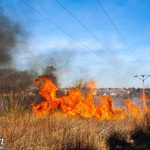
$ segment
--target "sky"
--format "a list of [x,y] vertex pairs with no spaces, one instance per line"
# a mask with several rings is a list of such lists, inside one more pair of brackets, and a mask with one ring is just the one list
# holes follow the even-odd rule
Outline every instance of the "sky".
[[[81,79],[84,81],[96,80],[97,87],[105,88],[114,87],[112,88],[133,87],[142,87],[142,82],[140,79],[133,77],[136,75],[149,75],[150,61],[150,41],[149,43],[150,35],[150,1],[136,0],[90,0],[12,0],[1,0],[0,5],[2,8],[5,15],[15,22],[18,22],[26,32],[28,36],[25,43],[18,43],[12,53],[13,61],[12,65],[18,69],[23,70],[34,68],[40,73],[41,73],[44,67],[53,65],[57,69],[57,73],[61,87],[66,87],[74,85]],[[150,78],[145,80],[145,87],[150,87]]]

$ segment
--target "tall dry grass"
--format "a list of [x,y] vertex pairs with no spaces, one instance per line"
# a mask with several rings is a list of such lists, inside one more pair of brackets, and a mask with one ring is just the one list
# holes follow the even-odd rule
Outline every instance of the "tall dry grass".
[[10,113],[4,116],[0,116],[0,138],[4,138],[4,149],[7,150],[116,150],[120,149],[131,150],[138,150],[136,149],[146,150],[150,149],[150,144],[149,140],[150,136],[149,120],[145,118],[139,122],[136,118],[130,117],[126,118],[123,120],[108,121],[106,120],[100,121],[93,118],[89,119],[77,117],[73,117],[65,115],[60,112],[41,117],[39,118],[35,117],[33,113],[29,112],[24,112],[24,114],[16,114]]
[[34,115],[30,108],[30,95],[23,93],[13,93],[9,92],[0,94],[0,139],[3,138],[4,140],[4,150],[150,150],[150,122],[148,116],[145,115],[142,120],[138,120],[130,116],[122,120],[114,120],[110,121],[106,120],[100,121],[95,118],[86,118],[69,116],[62,113],[63,112],[52,113],[42,117],[38,118]]
[[29,101],[31,101],[31,97],[32,95],[30,93],[22,91],[23,92],[15,91],[17,92],[11,91],[7,92],[1,92],[0,95],[0,115],[6,115],[10,113],[10,114],[21,113],[25,113],[23,112],[31,110],[30,106],[31,102]]

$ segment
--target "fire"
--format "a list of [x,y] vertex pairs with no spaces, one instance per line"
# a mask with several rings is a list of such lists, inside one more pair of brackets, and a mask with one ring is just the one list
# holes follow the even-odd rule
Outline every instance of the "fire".
[[[107,120],[118,119],[122,119],[128,116],[132,116],[137,118],[140,119],[145,113],[149,113],[150,109],[146,106],[142,107],[138,106],[137,105],[132,103],[130,99],[126,99],[125,102],[126,106],[124,106],[121,110],[118,106],[118,108],[113,108],[112,103],[113,103],[113,99],[109,96],[100,96],[99,98],[100,102],[98,106],[95,106],[93,102],[93,93],[95,93],[97,88],[96,89],[96,84],[94,81],[84,84],[84,86],[87,90],[87,94],[85,95],[82,90],[81,85],[76,86],[76,88],[68,91],[68,95],[60,97],[56,97],[56,92],[58,89],[52,81],[52,80],[46,77],[42,76],[41,75],[34,83],[38,86],[39,90],[39,93],[43,99],[43,101],[37,105],[32,104],[32,108],[36,115],[38,116],[42,116],[49,113],[61,111],[61,112],[69,115],[85,117],[86,118],[92,118],[92,117],[96,118],[100,120],[107,119]],[[146,103],[149,101],[145,94],[144,96],[143,94],[144,100],[142,100]]]

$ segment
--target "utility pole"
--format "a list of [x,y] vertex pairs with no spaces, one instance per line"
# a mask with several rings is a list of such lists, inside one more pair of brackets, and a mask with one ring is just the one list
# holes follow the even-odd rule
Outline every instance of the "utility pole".
[[144,81],[148,78],[150,77],[150,75],[139,75],[141,76],[136,75],[133,77],[136,77],[140,79],[141,81],[142,79],[143,89],[143,96],[142,94],[143,100],[143,104],[144,108],[148,107],[146,106],[145,93]]

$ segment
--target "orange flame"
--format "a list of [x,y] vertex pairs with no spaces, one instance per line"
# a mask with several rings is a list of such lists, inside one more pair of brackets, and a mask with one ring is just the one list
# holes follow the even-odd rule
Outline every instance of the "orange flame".
[[[91,118],[94,117],[100,120],[107,119],[107,120],[118,119],[122,119],[130,115],[134,117],[136,117],[140,119],[144,114],[145,112],[149,114],[150,110],[148,107],[144,107],[144,109],[132,103],[130,99],[126,99],[125,102],[126,106],[122,109],[118,108],[113,108],[112,105],[113,99],[109,96],[101,96],[99,97],[100,103],[98,106],[95,106],[93,102],[93,93],[95,92],[96,88],[96,83],[93,81],[89,82],[84,85],[88,90],[88,92],[85,97],[79,85],[74,89],[68,91],[68,95],[67,96],[63,96],[59,98],[56,97],[56,92],[58,89],[49,78],[42,76],[35,81],[35,83],[39,89],[39,93],[43,99],[45,101],[43,101],[37,105],[32,104],[33,111],[34,111],[37,116],[41,116],[52,112],[56,112],[60,111],[66,114],[75,116],[79,116],[87,118]],[[148,98],[144,94],[146,102],[149,102]]]

